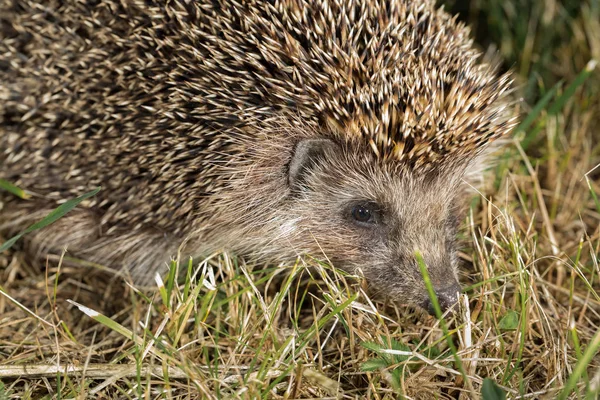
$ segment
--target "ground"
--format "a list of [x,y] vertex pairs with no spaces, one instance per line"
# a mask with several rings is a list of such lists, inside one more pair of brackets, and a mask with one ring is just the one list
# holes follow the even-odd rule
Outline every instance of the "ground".
[[473,0],[467,3],[456,0],[445,5],[472,26],[476,43],[484,49],[495,46],[505,68],[513,71],[516,78],[515,102],[523,121],[505,145],[480,192],[475,194],[461,231],[463,295],[459,312],[440,321],[415,308],[402,308],[369,300],[361,280],[339,274],[324,265],[288,265],[286,269],[247,264],[223,253],[203,260],[180,260],[172,266],[188,276],[180,286],[173,283],[174,272],[159,286],[142,291],[82,260],[52,257],[40,266],[27,261],[19,244],[0,254],[0,399],[121,398],[175,399],[228,398],[374,398],[485,398],[596,398],[600,390],[600,272],[598,258],[600,242],[600,110],[600,67],[593,69],[600,56],[600,2],[593,0],[559,3],[554,0]]

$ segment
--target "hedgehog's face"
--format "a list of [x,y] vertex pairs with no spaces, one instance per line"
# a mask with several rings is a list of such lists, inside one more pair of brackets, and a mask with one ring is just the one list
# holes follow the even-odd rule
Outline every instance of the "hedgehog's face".
[[351,272],[360,271],[366,278],[373,292],[388,295],[399,303],[412,303],[431,309],[425,284],[415,257],[417,250],[422,254],[442,308],[447,308],[456,302],[458,289],[456,268],[455,233],[458,222],[456,206],[461,174],[417,176],[390,163],[378,162],[370,150],[362,148],[341,147],[326,139],[306,139],[297,146],[289,166],[290,206],[288,214],[295,224],[293,239],[289,242],[299,251],[307,252],[314,256],[325,255],[334,265]]

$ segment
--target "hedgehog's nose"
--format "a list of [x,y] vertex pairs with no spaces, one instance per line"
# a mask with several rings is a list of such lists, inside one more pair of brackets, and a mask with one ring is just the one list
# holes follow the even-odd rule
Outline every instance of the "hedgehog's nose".
[[[457,303],[459,294],[461,290],[459,284],[455,282],[451,285],[442,289],[436,290],[436,296],[441,309],[442,313],[453,307]],[[430,299],[428,299],[423,303],[423,308],[427,310],[430,315],[435,315],[435,311],[432,303]]]

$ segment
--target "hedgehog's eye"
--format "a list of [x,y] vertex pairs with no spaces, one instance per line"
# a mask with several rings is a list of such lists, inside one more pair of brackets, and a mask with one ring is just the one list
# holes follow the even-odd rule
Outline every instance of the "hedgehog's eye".
[[376,223],[377,209],[373,204],[359,204],[354,206],[351,210],[351,215],[353,220],[361,224],[372,224]]

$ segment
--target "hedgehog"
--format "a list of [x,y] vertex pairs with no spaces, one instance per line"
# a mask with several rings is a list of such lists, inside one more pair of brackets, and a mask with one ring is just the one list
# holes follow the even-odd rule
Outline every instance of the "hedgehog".
[[374,294],[383,294],[398,303],[432,308],[415,255],[420,251],[440,303],[445,310],[457,300],[459,289],[456,238],[469,188],[479,179],[491,153],[516,124],[509,98],[511,78],[476,50],[467,27],[430,0],[156,0],[3,0],[0,4],[0,176],[33,194],[28,202],[1,194],[0,231],[8,235],[43,217],[62,202],[100,186],[99,193],[53,225],[26,238],[35,255],[67,249],[75,256],[128,272],[135,282],[147,284],[177,251],[194,257],[224,250],[251,260],[282,263],[309,257],[327,262],[342,270],[363,276]]

